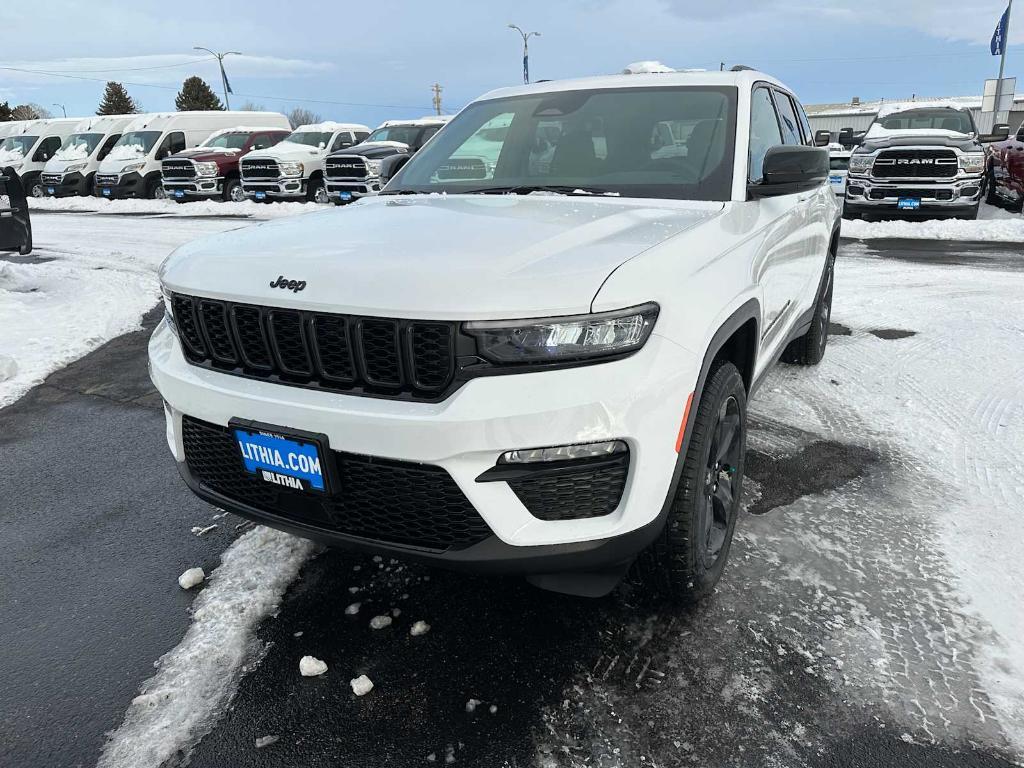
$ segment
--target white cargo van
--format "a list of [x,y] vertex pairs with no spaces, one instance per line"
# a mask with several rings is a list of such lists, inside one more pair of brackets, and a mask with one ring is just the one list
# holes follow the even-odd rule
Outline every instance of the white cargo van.
[[25,121],[7,135],[0,143],[0,167],[12,167],[19,175],[27,193],[36,197],[43,197],[40,175],[47,161],[51,159],[71,134],[82,118],[57,118],[53,119]]
[[142,114],[125,127],[123,134],[100,165],[96,175],[96,195],[109,198],[165,198],[165,193],[161,181],[161,161],[166,157],[186,149],[198,146],[214,132],[244,124],[266,125],[283,118],[279,113],[238,111],[191,111]]
[[250,152],[240,162],[242,186],[246,197],[259,201],[278,199],[304,199],[324,203],[328,202],[323,172],[325,157],[330,153],[353,146],[369,136],[370,130],[366,125],[332,122],[301,125],[284,140],[267,150]]
[[120,138],[125,127],[139,116],[136,115],[92,116],[79,122],[63,145],[45,165],[41,176],[44,195],[53,197],[86,196],[93,194],[95,174],[100,163]]

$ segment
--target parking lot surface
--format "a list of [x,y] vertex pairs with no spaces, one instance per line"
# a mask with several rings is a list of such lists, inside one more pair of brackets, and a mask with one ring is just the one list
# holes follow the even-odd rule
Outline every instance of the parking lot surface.
[[[4,530],[0,675],[6,691],[0,712],[0,765],[130,765],[140,737],[168,739],[168,764],[282,766],[464,765],[469,766],[1011,766],[1024,755],[1024,714],[1020,698],[1022,571],[1024,372],[1020,367],[1024,287],[1020,254],[1008,247],[869,241],[843,243],[838,262],[831,343],[824,363],[815,369],[777,368],[752,402],[744,508],[727,571],[714,597],[690,610],[654,604],[630,583],[598,602],[547,594],[516,580],[471,577],[333,551],[294,548],[288,556],[299,575],[252,575],[279,581],[283,598],[255,620],[235,663],[229,643],[203,646],[197,667],[221,652],[207,712],[199,702],[184,710],[167,670],[186,662],[174,650],[208,616],[188,613],[195,596],[178,588],[177,574],[196,564],[215,576],[204,591],[235,582],[228,553],[255,546],[250,525],[198,502],[179,480],[165,445],[161,405],[146,376],[145,342],[160,313],[150,312],[143,331],[122,336],[57,373],[0,414],[0,517]],[[326,661],[326,675],[304,679],[297,670],[304,654]],[[348,682],[364,673],[375,689],[357,698]],[[385,614],[392,624],[372,630],[370,619]],[[425,635],[409,634],[415,621],[430,623]]]

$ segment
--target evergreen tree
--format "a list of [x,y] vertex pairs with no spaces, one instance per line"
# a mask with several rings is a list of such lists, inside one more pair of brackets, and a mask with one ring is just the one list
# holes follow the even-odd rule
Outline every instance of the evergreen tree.
[[175,100],[177,111],[214,110],[223,110],[222,103],[206,82],[197,76],[191,76],[185,80],[182,87]]
[[5,102],[0,103],[0,122],[4,122],[11,121],[14,119],[12,115],[12,110],[9,104],[6,100]]
[[133,114],[139,112],[138,105],[128,94],[123,85],[117,82],[109,81],[106,85],[100,105],[96,112],[97,115],[118,115]]

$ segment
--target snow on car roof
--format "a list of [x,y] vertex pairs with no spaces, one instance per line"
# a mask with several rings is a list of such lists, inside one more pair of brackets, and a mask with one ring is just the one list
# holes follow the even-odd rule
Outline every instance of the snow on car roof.
[[361,124],[347,123],[342,123],[330,121],[326,121],[318,123],[300,125],[292,132],[335,132],[341,130],[348,130],[352,131],[361,130],[370,131],[369,127]]
[[375,130],[382,128],[397,126],[416,126],[442,124],[451,120],[452,115],[441,115],[439,116],[427,116],[415,119],[397,119],[387,120],[380,124]]
[[912,101],[902,102],[893,102],[882,105],[878,110],[878,118],[882,118],[897,113],[918,109],[951,109],[961,111],[967,111],[970,107],[962,102],[947,100]]
[[479,96],[478,101],[541,93],[612,88],[683,86],[732,86],[748,88],[758,81],[765,81],[790,90],[785,84],[773,77],[757,70],[746,69],[738,71],[681,71],[650,73],[606,75],[542,82],[496,89]]
[[246,133],[267,132],[271,131],[289,133],[289,129],[278,126],[237,126],[218,130],[211,134],[206,140],[207,142],[220,136],[233,133]]

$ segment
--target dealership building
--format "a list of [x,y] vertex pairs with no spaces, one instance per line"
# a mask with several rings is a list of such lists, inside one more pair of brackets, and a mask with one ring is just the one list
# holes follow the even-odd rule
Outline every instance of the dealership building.
[[[932,103],[939,101],[949,102],[951,105],[971,108],[975,122],[982,128],[988,123],[982,120],[981,110],[982,96],[956,97],[897,99],[873,101],[862,101],[857,98],[846,104],[831,104],[809,105],[805,107],[813,131],[828,130],[835,135],[844,128],[851,128],[855,133],[865,131],[874,119],[883,104],[896,102],[925,101]],[[1024,94],[1018,94],[1015,98],[1007,121],[1011,127],[1011,132],[1016,131],[1024,121]],[[991,115],[986,115],[987,120],[991,120]]]

